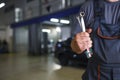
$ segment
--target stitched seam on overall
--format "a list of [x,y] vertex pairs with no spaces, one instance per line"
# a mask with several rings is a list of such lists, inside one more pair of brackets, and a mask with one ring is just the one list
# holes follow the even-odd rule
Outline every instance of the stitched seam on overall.
[[100,80],[100,65],[98,65],[98,80]]

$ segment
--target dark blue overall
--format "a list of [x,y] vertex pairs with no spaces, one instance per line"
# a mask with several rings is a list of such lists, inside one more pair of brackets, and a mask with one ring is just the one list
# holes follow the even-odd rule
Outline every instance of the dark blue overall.
[[98,3],[94,3],[96,4],[95,7],[95,21],[93,25],[92,24],[92,29],[93,31],[91,36],[93,41],[93,53],[92,58],[90,58],[87,69],[86,70],[82,77],[83,80],[120,80],[120,23],[114,24],[106,24],[104,20],[103,18],[102,20],[102,16],[101,9],[98,5],[100,4]]

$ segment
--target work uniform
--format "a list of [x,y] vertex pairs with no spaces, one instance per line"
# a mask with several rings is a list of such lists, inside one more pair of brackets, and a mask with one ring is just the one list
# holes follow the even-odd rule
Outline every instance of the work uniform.
[[[114,2],[110,2],[103,0],[99,0],[95,1],[93,0],[89,0],[83,4],[80,10],[80,12],[84,12],[85,13],[84,20],[85,18],[86,29],[89,28],[93,29],[92,30],[91,36],[93,43],[93,48],[92,46],[93,51],[93,55],[92,56],[89,60],[87,68],[85,72],[82,77],[83,80],[120,80],[120,1]],[[81,31],[80,26],[77,26],[75,31],[74,32],[75,34]]]

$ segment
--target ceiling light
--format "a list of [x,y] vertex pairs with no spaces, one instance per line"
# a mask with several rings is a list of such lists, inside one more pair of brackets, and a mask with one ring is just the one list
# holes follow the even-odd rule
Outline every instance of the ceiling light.
[[59,19],[53,18],[51,18],[50,21],[53,22],[59,22]]
[[49,29],[42,29],[42,32],[45,32],[50,33],[52,31]]
[[0,8],[1,8],[5,6],[5,3],[0,3]]
[[71,23],[70,22],[69,20],[60,20],[60,23],[67,24]]
[[61,28],[60,27],[56,27],[56,31],[59,32],[61,32]]

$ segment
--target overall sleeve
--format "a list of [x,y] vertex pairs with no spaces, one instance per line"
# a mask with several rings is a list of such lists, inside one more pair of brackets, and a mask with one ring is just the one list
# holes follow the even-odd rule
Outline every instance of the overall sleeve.
[[[89,0],[89,1],[87,1],[81,5],[79,13],[77,14],[78,17],[80,12],[84,12],[85,13],[84,20],[85,21],[85,25],[87,29],[87,27],[90,27],[89,25],[93,22],[93,13],[95,12],[93,11],[93,0]],[[74,25],[75,28],[74,28],[74,31],[73,32],[74,35],[82,31],[82,29],[81,26],[80,26],[78,21],[76,21],[76,24]],[[76,16],[75,16],[76,17]],[[77,20],[77,19],[76,20]]]

